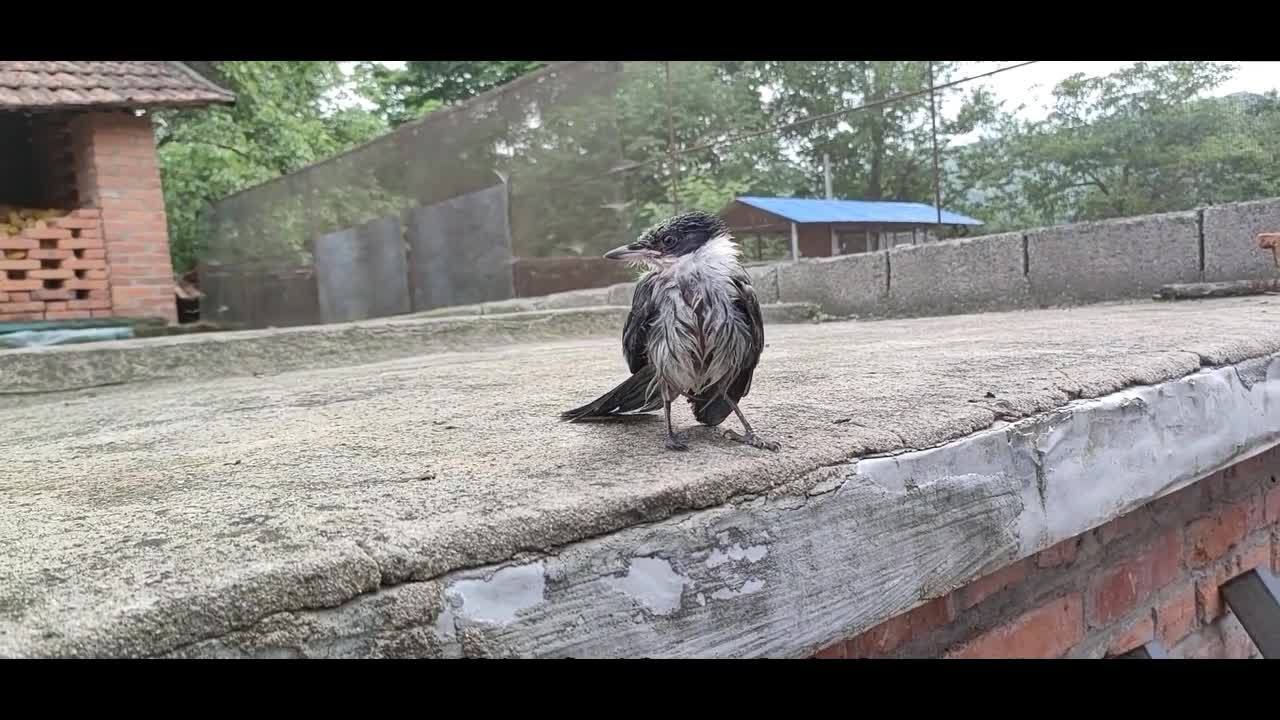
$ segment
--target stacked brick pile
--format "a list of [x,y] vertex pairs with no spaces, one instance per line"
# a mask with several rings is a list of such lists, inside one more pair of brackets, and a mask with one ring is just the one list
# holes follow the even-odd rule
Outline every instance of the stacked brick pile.
[[112,316],[108,268],[102,234],[100,209],[87,208],[70,211],[30,210],[8,210],[0,214],[0,321],[87,319]]

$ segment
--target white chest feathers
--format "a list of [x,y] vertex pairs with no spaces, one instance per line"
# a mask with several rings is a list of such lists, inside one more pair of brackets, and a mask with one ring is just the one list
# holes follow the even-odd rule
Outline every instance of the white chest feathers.
[[658,312],[650,329],[649,354],[659,382],[667,386],[669,393],[700,394],[718,384],[730,382],[746,360],[752,344],[750,321],[738,307],[739,290],[734,278],[742,273],[738,264],[736,246],[726,238],[716,238],[662,270],[656,280],[654,299]]

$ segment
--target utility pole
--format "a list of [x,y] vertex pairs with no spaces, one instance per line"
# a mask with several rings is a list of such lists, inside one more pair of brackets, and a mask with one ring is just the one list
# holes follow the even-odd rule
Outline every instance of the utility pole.
[[940,187],[939,159],[937,139],[936,106],[936,93],[934,79],[933,61],[929,61],[928,69],[929,73],[928,77],[929,81],[932,131],[933,159],[933,168],[935,191],[935,203],[937,214],[938,234],[940,240],[942,232],[941,228],[942,222],[941,210]]
[[[829,153],[824,152],[823,157],[825,196],[829,200],[834,199],[832,182],[832,178]],[[830,253],[833,257],[839,254],[839,244],[837,234],[834,225],[830,225]]]

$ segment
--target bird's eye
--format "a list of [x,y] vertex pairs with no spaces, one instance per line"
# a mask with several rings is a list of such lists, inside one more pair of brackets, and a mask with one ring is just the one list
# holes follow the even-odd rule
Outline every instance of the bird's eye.
[[676,242],[674,235],[664,235],[661,241],[662,247],[665,249],[669,249],[675,246]]

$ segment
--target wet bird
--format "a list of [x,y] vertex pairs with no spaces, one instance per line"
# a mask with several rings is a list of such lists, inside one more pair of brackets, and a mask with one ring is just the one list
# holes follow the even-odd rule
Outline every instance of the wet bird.
[[716,427],[734,413],[744,428],[742,434],[727,429],[724,436],[759,449],[778,451],[779,444],[758,437],[737,404],[749,393],[764,343],[763,318],[749,275],[739,262],[739,248],[722,220],[713,214],[697,211],[677,215],[645,231],[636,242],[609,251],[604,258],[637,264],[648,269],[638,282],[622,335],[623,354],[632,376],[592,402],[561,413],[562,419],[575,422],[628,416],[663,409],[666,423],[665,446],[673,450],[687,450],[686,433],[675,433],[671,419],[671,404],[682,396],[686,397],[699,424]]

